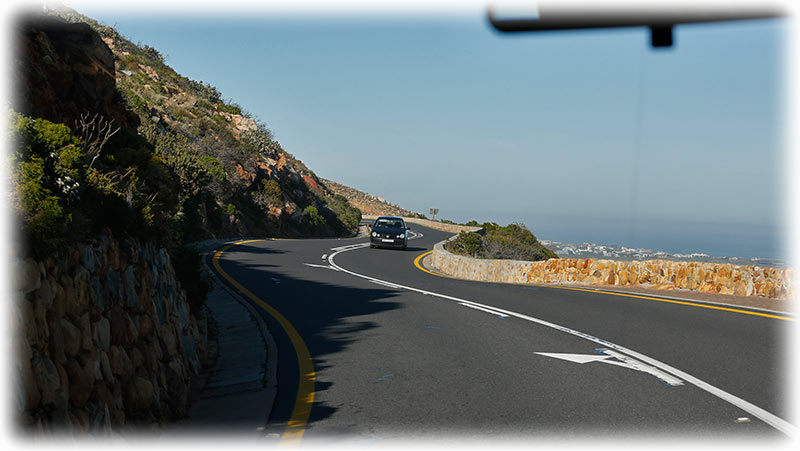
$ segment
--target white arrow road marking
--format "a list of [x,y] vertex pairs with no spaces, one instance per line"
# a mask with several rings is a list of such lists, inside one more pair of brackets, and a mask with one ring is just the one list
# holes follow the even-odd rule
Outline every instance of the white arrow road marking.
[[308,263],[304,263],[304,265],[311,267],[327,269],[338,271],[338,269],[328,265],[323,265]]
[[590,362],[601,361],[611,358],[611,357],[607,355],[587,354],[554,353],[538,352],[534,353],[540,355],[569,361],[581,364]]
[[601,354],[581,354],[553,353],[535,352],[536,354],[569,361],[581,364],[592,362],[600,362],[623,367],[646,373],[656,377],[669,386],[674,386],[683,385],[683,381],[680,379],[649,365],[615,351],[607,349],[597,349]]
[[459,303],[459,305],[486,312],[495,315],[499,316],[499,317],[504,319],[508,317],[508,315],[503,314],[490,309],[464,303]]
[[358,243],[360,244],[355,244],[337,247],[331,248],[332,251],[336,251],[339,252],[352,250],[368,246],[370,244],[368,243]]
[[327,254],[323,254],[321,257],[322,260],[326,260],[327,256]]
[[[511,311],[490,306],[451,296],[393,283],[395,287],[418,293],[456,302],[493,309],[504,314],[528,321],[566,333],[594,342],[625,354],[671,374],[747,412],[787,435],[791,437],[799,436],[797,427],[777,416],[749,402],[671,366],[635,351],[588,334],[537,318]],[[342,268],[335,263],[334,258],[340,253],[367,246],[368,242],[359,246],[340,249],[332,248],[335,252],[328,256],[328,260],[331,266],[342,272],[370,281],[388,283],[388,282]]]

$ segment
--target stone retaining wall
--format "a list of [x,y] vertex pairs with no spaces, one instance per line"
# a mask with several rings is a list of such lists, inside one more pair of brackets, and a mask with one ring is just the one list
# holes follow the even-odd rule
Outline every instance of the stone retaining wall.
[[479,281],[528,284],[595,284],[619,286],[637,285],[666,290],[681,289],[701,292],[745,296],[758,296],[779,299],[791,299],[793,292],[794,269],[786,269],[699,262],[681,262],[662,260],[655,260],[626,262],[611,260],[579,259],[553,259],[536,262],[479,259],[456,255],[444,250],[443,241],[435,245],[430,261],[433,268],[444,273],[460,278]]
[[86,245],[70,247],[57,256],[38,261],[30,258],[17,262],[16,293],[15,373],[16,403],[23,428],[39,432],[64,432],[106,434],[123,425],[154,426],[172,421],[185,415],[191,384],[201,365],[205,363],[207,344],[207,324],[192,312],[177,281],[167,251],[131,238],[121,242],[104,235]]
[[[450,233],[459,233],[463,231],[472,232],[480,230],[482,227],[475,227],[443,223],[419,218],[403,217],[404,221],[407,223],[422,225],[422,226]],[[374,221],[379,216],[373,215],[364,215],[362,219]]]

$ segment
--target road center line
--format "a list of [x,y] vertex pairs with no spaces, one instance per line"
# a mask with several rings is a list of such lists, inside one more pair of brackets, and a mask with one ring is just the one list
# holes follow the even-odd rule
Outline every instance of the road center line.
[[392,284],[394,287],[452,301],[462,305],[466,304],[491,310],[528,321],[597,343],[634,358],[675,376],[749,413],[792,438],[797,437],[798,431],[795,426],[775,415],[753,404],[660,361],[619,345],[591,335],[537,318],[511,311],[443,294],[428,291],[383,280],[351,271],[337,265],[334,260],[334,256],[357,248],[335,250],[328,258],[329,264],[340,271],[375,283]]

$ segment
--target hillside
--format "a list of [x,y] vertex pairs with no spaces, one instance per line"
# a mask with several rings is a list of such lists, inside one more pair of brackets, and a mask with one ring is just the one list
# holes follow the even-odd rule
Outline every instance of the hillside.
[[324,185],[336,195],[343,196],[353,206],[361,210],[362,214],[367,215],[384,215],[414,217],[425,217],[421,214],[417,213],[405,209],[389,202],[380,197],[369,194],[333,181],[321,178]]
[[[113,66],[108,70],[114,78],[121,102],[137,119],[124,123],[144,139],[155,158],[166,166],[177,183],[175,206],[167,212],[176,238],[182,242],[222,236],[260,235],[297,237],[346,235],[355,232],[361,214],[341,198],[337,199],[303,163],[284,150],[267,127],[232,101],[223,101],[223,95],[215,87],[178,74],[167,64],[159,51],[147,45],[136,45],[116,31],[65,7],[48,13],[70,23],[85,23],[100,36],[102,43],[92,45],[108,47]],[[72,126],[71,121],[56,117],[51,120]]]

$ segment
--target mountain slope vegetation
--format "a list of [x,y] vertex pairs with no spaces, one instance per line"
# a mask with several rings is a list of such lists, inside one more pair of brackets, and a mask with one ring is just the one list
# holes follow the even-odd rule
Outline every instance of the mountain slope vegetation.
[[[137,126],[127,134],[140,140],[138,149],[130,149],[121,159],[142,158],[140,154],[150,154],[155,163],[166,168],[175,184],[174,193],[161,191],[150,199],[150,210],[162,213],[172,238],[183,243],[212,237],[254,235],[301,237],[346,235],[356,232],[360,211],[332,193],[308,167],[285,151],[268,128],[232,101],[226,101],[215,87],[180,75],[166,63],[161,53],[149,45],[135,44],[115,30],[67,8],[48,11],[50,15],[72,24],[84,23],[97,33],[110,51],[117,90],[126,109],[134,114]],[[103,159],[114,157],[120,172],[129,161],[122,161],[109,149]],[[73,128],[74,124],[63,122]]]

